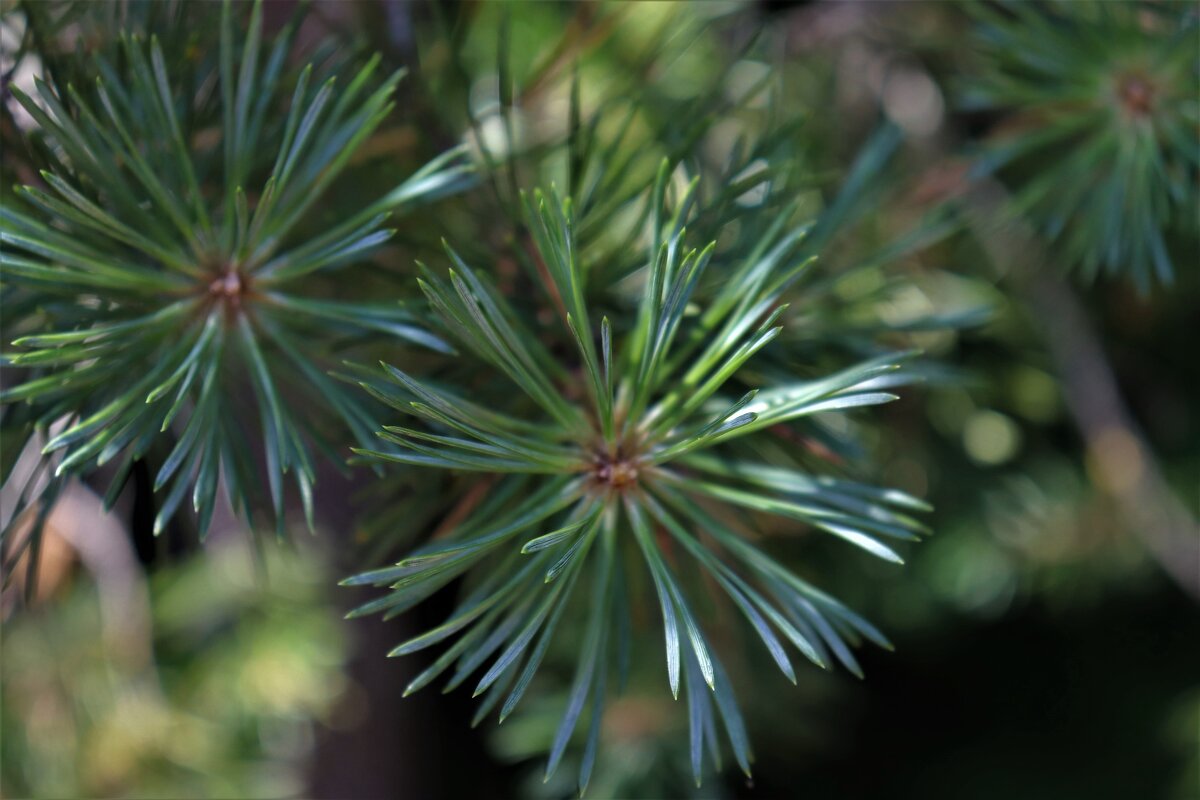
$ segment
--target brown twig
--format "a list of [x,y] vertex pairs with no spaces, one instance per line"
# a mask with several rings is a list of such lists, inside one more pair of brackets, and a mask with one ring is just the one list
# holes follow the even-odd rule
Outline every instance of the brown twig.
[[428,539],[432,541],[442,538],[454,530],[483,500],[491,489],[495,481],[493,476],[486,476],[472,486],[446,515]]

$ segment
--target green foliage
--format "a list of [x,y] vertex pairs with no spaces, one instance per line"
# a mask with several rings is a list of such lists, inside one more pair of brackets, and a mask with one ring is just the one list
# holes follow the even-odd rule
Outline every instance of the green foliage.
[[979,22],[976,37],[983,59],[979,72],[969,81],[964,100],[968,109],[987,109],[1004,114],[978,165],[981,170],[997,172],[1013,188],[1020,211],[1031,215],[1048,239],[1059,244],[1065,266],[1080,269],[1088,279],[1100,273],[1129,275],[1144,292],[1152,282],[1169,283],[1174,276],[1168,236],[1171,229],[1191,234],[1199,208],[1197,187],[1200,153],[1196,132],[1200,119],[1200,55],[1196,47],[1197,19],[1193,5],[1185,3],[1125,2],[1065,2],[1033,5],[1013,2],[995,8],[981,4],[972,7]]
[[266,556],[273,582],[264,585],[245,547],[224,547],[161,571],[144,587],[138,570],[103,572],[121,560],[106,556],[97,573],[77,580],[67,593],[33,613],[5,621],[0,706],[5,745],[0,750],[0,788],[6,797],[281,797],[303,793],[305,742],[315,720],[327,719],[346,684],[342,669],[347,649],[343,628],[322,600],[327,578],[312,554],[271,551]]
[[[723,236],[726,257],[751,256],[781,215],[813,207],[814,176],[793,141],[803,123],[799,117],[781,111],[774,99],[777,88],[763,62],[750,59],[751,77],[730,82],[720,63],[730,56],[712,47],[718,32],[738,38],[736,56],[755,60],[756,37],[718,27],[733,20],[730,7],[708,6],[702,14],[687,5],[560,7],[493,4],[458,8],[446,19],[438,6],[432,36],[419,66],[429,111],[465,137],[478,164],[481,187],[456,197],[454,212],[440,217],[440,231],[466,262],[494,265],[491,275],[520,318],[537,320],[549,312],[535,286],[545,282],[524,217],[522,187],[556,184],[570,197],[580,223],[574,231],[575,247],[589,266],[584,301],[600,315],[636,302],[630,291],[644,265],[639,242],[651,211],[646,184],[653,183],[663,158],[699,179],[691,228],[702,240]],[[373,559],[411,544],[422,528],[413,522],[442,515],[471,484],[455,472],[439,477],[422,470],[407,470],[384,479],[364,493],[380,499],[360,523],[360,534],[372,543]],[[461,360],[436,363],[429,374],[453,381],[466,377]],[[704,295],[721,281],[711,273],[695,290]]]
[[[360,401],[326,376],[320,360],[336,341],[378,331],[435,349],[446,348],[401,304],[349,302],[328,297],[313,277],[361,261],[394,233],[384,225],[390,215],[460,188],[468,172],[457,150],[436,159],[391,191],[328,224],[312,225],[316,204],[392,108],[391,96],[401,74],[377,79],[378,58],[371,60],[338,89],[333,76],[318,82],[311,64],[294,77],[286,66],[296,20],[264,48],[261,3],[252,8],[248,33],[238,41],[232,7],[226,2],[219,26],[216,61],[206,78],[204,66],[171,72],[158,39],[124,38],[119,59],[96,56],[94,88],[37,83],[37,97],[12,92],[38,124],[48,162],[43,187],[20,186],[21,205],[5,208],[0,219],[6,306],[22,308],[19,337],[3,364],[25,370],[22,379],[0,393],[0,401],[26,405],[5,415],[21,432],[47,431],[43,452],[56,458],[55,475],[84,474],[111,461],[118,465],[108,500],[114,501],[134,461],[156,454],[155,490],[165,490],[154,526],[159,532],[190,492],[202,536],[208,526],[221,480],[240,512],[268,505],[282,532],[285,473],[292,473],[312,525],[313,445],[336,452],[345,433],[364,441],[374,423]],[[252,441],[263,442],[267,500],[255,462]],[[206,135],[205,120],[217,122],[220,136]],[[342,423],[331,439],[329,420]]]
[[[765,24],[757,4],[358,3],[291,17],[260,4],[0,0],[6,47],[0,79],[1,176],[0,257],[1,570],[6,590],[18,562],[53,578],[55,558],[38,567],[39,532],[68,485],[84,481],[130,512],[132,533],[151,568],[156,676],[128,674],[87,589],[5,621],[3,794],[293,794],[302,791],[273,731],[320,714],[338,686],[339,636],[311,614],[310,574],[278,568],[274,548],[258,548],[289,604],[258,603],[243,558],[183,570],[160,561],[180,540],[144,541],[165,528],[206,530],[227,495],[250,528],[313,512],[318,456],[366,465],[354,514],[329,503],[338,564],[399,563],[346,579],[365,596],[354,614],[394,618],[429,601],[454,603],[449,617],[392,650],[429,656],[407,689],[470,684],[481,701],[475,723],[499,716],[492,752],[518,763],[549,751],[534,793],[669,796],[723,775],[722,755],[749,773],[751,731],[759,730],[759,789],[770,794],[801,747],[837,748],[845,676],[795,668],[794,656],[861,676],[859,644],[890,645],[873,624],[925,641],[945,619],[993,618],[1023,603],[1075,609],[1121,585],[1138,595],[1151,562],[1122,527],[1099,458],[1123,455],[1130,475],[1155,461],[1117,436],[1077,452],[1068,420],[1074,366],[1045,360],[1011,283],[941,268],[1010,252],[1010,223],[1034,222],[1056,260],[1087,275],[1124,273],[1142,288],[1171,280],[1200,208],[1195,8],[1161,1],[972,4],[975,48],[961,48],[959,8],[864,6],[848,16],[816,3]],[[1149,350],[1128,390],[1175,455],[1167,477],[1185,492],[1193,472],[1185,367]],[[1194,269],[1170,292],[1105,324],[1127,354],[1167,332],[1185,338]],[[940,357],[958,346],[978,379],[932,397],[928,436],[915,403],[877,411],[887,431],[862,426],[856,409],[891,402],[897,385],[954,378],[953,368],[914,359],[916,345]],[[1016,200],[968,237],[954,237],[970,182],[952,165],[962,148]],[[858,481],[875,470],[920,496],[938,496],[939,541],[921,549],[908,579],[890,569],[925,532],[923,500]],[[955,632],[921,673],[935,685],[993,657]],[[970,62],[964,105],[946,117],[937,78]],[[879,750],[894,747],[890,708],[863,711]],[[805,764],[805,780],[864,762],[858,738],[852,755]],[[986,298],[1007,318],[981,332],[979,311],[953,311]],[[779,695],[756,670],[769,659],[798,690]],[[100,536],[69,540],[83,563],[103,548]],[[294,779],[280,786],[262,772],[269,760]],[[394,96],[411,124],[391,126]],[[983,668],[1015,675],[1008,655]],[[921,108],[942,126],[911,125]]]
[[[66,478],[116,464],[106,502],[113,503],[137,461],[150,461],[163,492],[154,531],[159,533],[189,493],[202,536],[222,485],[246,517],[268,505],[281,531],[285,509],[284,474],[294,473],[300,500],[312,525],[313,447],[334,452],[349,439],[375,465],[402,464],[401,479],[411,485],[422,472],[476,475],[476,491],[437,493],[425,518],[462,511],[460,522],[396,566],[348,580],[392,587],[356,612],[397,615],[462,577],[466,599],[448,623],[396,648],[395,655],[461,636],[408,689],[414,691],[454,665],[453,687],[488,665],[475,694],[486,693],[479,715],[507,717],[521,700],[546,656],[561,620],[578,617],[577,675],[551,748],[547,776],[556,770],[578,728],[580,790],[587,786],[596,759],[605,699],[625,685],[631,598],[653,588],[662,619],[671,694],[688,698],[690,768],[699,782],[706,759],[718,765],[719,718],[738,765],[749,774],[751,753],[732,683],[699,621],[713,588],[733,604],[778,667],[794,683],[788,644],[822,668],[837,662],[861,675],[851,647],[883,636],[860,616],[800,577],[752,540],[759,521],[803,522],[890,561],[901,562],[894,542],[916,541],[924,529],[911,513],[926,506],[900,491],[881,490],[832,474],[803,445],[842,448],[821,415],[895,400],[887,390],[916,377],[907,353],[879,348],[877,330],[836,331],[838,312],[789,311],[789,301],[819,302],[828,286],[801,291],[817,253],[854,215],[865,191],[899,141],[887,127],[869,144],[845,186],[816,219],[815,183],[794,147],[798,119],[779,119],[769,69],[728,86],[721,71],[697,60],[698,24],[666,11],[632,54],[605,37],[567,75],[558,56],[536,64],[513,55],[507,21],[499,26],[495,108],[471,108],[468,135],[488,189],[463,201],[484,210],[470,219],[486,235],[466,238],[465,258],[448,246],[449,273],[426,269],[417,284],[459,354],[426,329],[417,303],[351,303],[318,276],[360,263],[392,235],[387,215],[460,189],[468,178],[467,147],[453,149],[381,196],[349,212],[323,213],[318,204],[389,113],[399,73],[378,79],[379,57],[359,69],[339,93],[329,72],[333,58],[294,72],[287,66],[298,18],[267,44],[257,4],[240,38],[231,3],[215,27],[188,29],[186,13],[155,21],[153,7],[138,5],[129,25],[165,36],[129,37],[93,50],[94,88],[76,89],[80,60],[57,54],[32,98],[13,90],[38,127],[28,145],[44,185],[20,187],[0,219],[6,308],[18,310],[4,366],[20,377],[5,389],[4,425],[45,449],[9,523],[9,532],[32,513],[37,530]],[[335,349],[380,338],[418,345],[441,355],[427,367],[348,369],[378,399],[414,419],[380,431],[384,446],[369,448],[375,423],[364,396],[336,382],[323,369]],[[542,140],[519,137],[537,91],[563,94],[567,124]],[[630,61],[624,79],[597,95],[583,92],[594,58]],[[70,5],[40,20],[49,29],[92,11]],[[779,348],[784,323],[818,328]],[[568,195],[520,190],[558,178]],[[36,536],[5,548],[10,564]],[[465,263],[486,259],[498,266],[490,276]],[[610,30],[624,22],[617,10],[597,23]],[[825,363],[863,359],[840,372]],[[658,70],[661,82],[630,78]]]
[[[785,677],[796,679],[781,637],[820,667],[836,660],[858,673],[850,647],[864,637],[886,648],[887,642],[872,625],[789,570],[749,540],[736,515],[754,512],[806,523],[889,561],[902,561],[890,542],[916,540],[924,528],[909,514],[925,506],[907,495],[811,473],[785,452],[766,457],[772,434],[808,416],[895,400],[886,390],[906,380],[902,354],[887,355],[819,379],[783,382],[730,396],[731,377],[779,335],[785,296],[812,261],[798,254],[808,225],[794,225],[788,208],[748,257],[728,258],[715,242],[693,246],[686,227],[697,216],[695,180],[671,192],[667,162],[648,188],[640,300],[633,314],[597,322],[586,300],[592,267],[577,247],[576,230],[588,225],[555,190],[525,198],[524,213],[547,300],[556,308],[557,326],[532,331],[497,288],[446,247],[453,266],[445,278],[428,269],[421,285],[452,341],[499,372],[522,393],[513,403],[474,403],[469,387],[444,387],[385,364],[386,381],[363,380],[365,389],[414,421],[381,430],[385,448],[355,451],[370,458],[414,466],[480,472],[490,484],[484,500],[450,531],[393,566],[356,576],[345,583],[390,586],[389,593],[360,607],[354,614],[404,612],[463,574],[468,577],[466,594],[447,622],[394,648],[392,656],[412,653],[461,635],[407,690],[416,691],[456,664],[447,688],[454,688],[492,659],[473,693],[484,694],[479,717],[498,707],[502,721],[525,694],[565,613],[587,609],[575,683],[551,750],[547,775],[553,774],[586,708],[589,717],[579,781],[581,792],[589,783],[614,652],[620,648],[629,585],[643,576],[627,573],[625,551],[640,554],[661,606],[669,687],[677,697],[682,680],[688,697],[693,773],[699,781],[705,752],[717,757],[716,720],[721,719],[738,764],[749,774],[750,749],[729,680],[698,619],[695,601],[718,585],[756,631]],[[696,290],[709,269],[722,275],[703,296]],[[591,591],[572,603],[577,582],[585,575]]]

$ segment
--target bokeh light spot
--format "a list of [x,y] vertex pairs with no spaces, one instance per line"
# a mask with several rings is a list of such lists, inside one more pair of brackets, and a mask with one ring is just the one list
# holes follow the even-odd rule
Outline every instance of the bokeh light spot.
[[1007,416],[993,410],[978,410],[971,414],[963,428],[963,445],[969,457],[979,464],[993,466],[1002,464],[1010,460],[1016,453],[1020,446],[1021,435],[1018,426]]

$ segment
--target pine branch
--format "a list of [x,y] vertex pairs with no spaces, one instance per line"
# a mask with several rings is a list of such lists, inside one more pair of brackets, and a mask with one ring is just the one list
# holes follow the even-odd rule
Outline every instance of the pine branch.
[[[171,70],[158,39],[124,38],[120,62],[98,55],[93,89],[37,82],[36,99],[13,89],[49,146],[43,187],[19,186],[20,205],[0,211],[5,286],[24,292],[41,315],[28,323],[3,363],[25,373],[0,394],[3,404],[22,404],[24,435],[67,418],[67,427],[48,441],[44,452],[62,455],[55,474],[86,474],[112,460],[122,478],[134,462],[165,446],[154,487],[164,492],[154,528],[160,532],[189,494],[203,536],[222,480],[236,508],[246,514],[266,504],[282,532],[285,474],[291,474],[312,525],[313,445],[333,451],[320,420],[332,418],[362,443],[375,425],[359,397],[329,378],[321,365],[336,338],[382,332],[437,351],[448,348],[401,304],[362,304],[314,296],[311,277],[361,262],[392,235],[387,218],[462,188],[471,172],[460,149],[436,158],[400,185],[323,230],[302,223],[362,143],[388,116],[400,72],[380,80],[372,58],[336,93],[334,76],[317,83],[311,64],[292,79],[285,65],[291,30],[263,42],[261,2],[252,7],[247,35],[236,35],[233,8],[226,2],[221,15],[216,73],[222,136],[210,146],[186,123],[201,98],[186,90],[195,75]],[[254,465],[253,441],[262,441],[266,459],[266,498]],[[282,127],[272,120],[287,108]]]
[[964,91],[964,107],[1004,112],[1005,116],[976,164],[981,174],[997,173],[1014,194],[1015,211],[1030,218],[1063,255],[1064,265],[1092,278],[1101,273],[1127,273],[1144,293],[1154,281],[1169,285],[1173,275],[1169,233],[1176,230],[1188,231],[1200,202],[1197,186],[1200,146],[1194,131],[1200,122],[1200,59],[1195,46],[1197,17],[1187,4],[1080,2],[1033,5],[1011,2],[995,8],[981,4],[970,7],[979,22],[976,37],[984,66]]
[[[564,311],[558,337],[570,348],[548,350],[490,283],[447,245],[451,269],[443,274],[427,269],[421,284],[446,333],[462,351],[501,373],[521,395],[511,403],[485,408],[466,399],[467,392],[439,386],[385,364],[386,384],[362,381],[364,388],[410,420],[380,430],[381,447],[355,450],[370,460],[477,473],[496,488],[452,530],[396,564],[347,579],[344,584],[389,587],[352,614],[400,614],[465,573],[481,579],[444,624],[397,646],[391,655],[405,655],[459,637],[408,689],[415,692],[457,663],[450,689],[492,660],[474,692],[486,694],[480,715],[499,705],[501,721],[512,712],[532,680],[562,615],[570,613],[575,585],[589,575],[594,606],[585,630],[575,685],[551,752],[547,775],[553,773],[589,699],[593,710],[584,753],[595,752],[614,619],[593,610],[606,604],[622,551],[635,547],[648,571],[662,610],[669,689],[677,697],[685,673],[695,754],[714,730],[713,696],[738,762],[749,773],[749,747],[727,679],[693,609],[692,574],[706,574],[721,587],[755,630],[786,677],[796,679],[779,635],[822,668],[834,657],[856,673],[860,670],[847,645],[860,635],[887,645],[875,629],[726,526],[713,508],[721,505],[789,518],[833,535],[887,560],[901,562],[891,541],[916,541],[925,529],[906,512],[926,507],[905,494],[817,476],[800,469],[732,459],[728,444],[757,437],[809,415],[887,402],[896,396],[879,390],[906,357],[899,354],[867,362],[823,379],[770,386],[735,399],[723,393],[745,362],[779,335],[780,303],[793,275],[807,263],[765,246],[748,263],[725,262],[714,243],[702,248],[690,244],[686,224],[698,214],[695,183],[671,203],[664,164],[650,194],[642,295],[634,318],[596,321],[587,299],[592,275],[580,254],[573,203],[553,190],[527,197],[525,220],[549,281],[544,294],[560,298]],[[723,288],[704,296],[696,290],[715,258],[726,272]],[[701,569],[682,571],[666,553],[677,546]],[[577,380],[587,389],[576,401],[564,389]],[[803,236],[801,226],[777,234],[792,243]],[[592,756],[585,758],[579,788],[586,789]],[[702,760],[692,762],[699,781]]]

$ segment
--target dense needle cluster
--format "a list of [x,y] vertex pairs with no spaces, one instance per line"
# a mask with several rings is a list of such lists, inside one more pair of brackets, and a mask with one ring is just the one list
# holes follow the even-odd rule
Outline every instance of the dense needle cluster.
[[[692,769],[697,781],[728,740],[738,765],[749,774],[751,752],[732,686],[702,619],[719,605],[737,612],[787,679],[796,680],[790,647],[818,666],[861,672],[851,648],[865,640],[889,646],[875,627],[771,556],[761,538],[765,519],[824,532],[897,564],[896,543],[918,540],[920,500],[819,473],[801,443],[822,430],[823,414],[889,402],[892,388],[913,378],[904,354],[855,344],[857,365],[819,378],[803,347],[823,349],[822,331],[802,331],[803,348],[780,337],[800,280],[898,138],[892,128],[873,139],[846,190],[814,224],[799,209],[810,183],[792,142],[799,121],[772,119],[769,72],[731,96],[719,82],[645,127],[639,108],[666,103],[649,83],[615,88],[586,113],[577,71],[569,87],[567,134],[525,151],[514,147],[514,100],[503,57],[499,66],[504,152],[493,151],[473,119],[477,160],[493,191],[466,259],[447,245],[450,270],[431,269],[396,293],[423,291],[425,303],[349,302],[320,276],[363,261],[391,236],[387,215],[465,187],[467,148],[455,148],[355,211],[322,214],[321,200],[388,113],[399,73],[380,79],[373,58],[343,86],[287,67],[294,23],[263,50],[261,3],[253,6],[239,44],[232,4],[226,3],[208,55],[173,60],[156,39],[123,38],[119,56],[98,56],[94,88],[39,81],[35,97],[13,92],[35,122],[44,184],[18,188],[20,201],[0,214],[6,308],[17,308],[14,350],[4,356],[3,425],[44,448],[43,459],[19,494],[19,506],[43,520],[64,480],[113,464],[107,501],[115,501],[136,463],[149,464],[160,500],[153,530],[160,532],[189,495],[203,536],[223,490],[245,516],[266,505],[283,531],[285,475],[291,473],[311,526],[315,448],[336,454],[350,443],[364,461],[393,464],[408,487],[426,471],[447,470],[479,479],[473,490],[434,496],[428,518],[444,520],[431,540],[396,565],[346,580],[388,589],[353,613],[399,615],[453,582],[462,596],[447,622],[395,648],[396,656],[444,643],[448,646],[407,689],[412,693],[449,671],[448,688],[473,680],[482,716],[512,714],[559,635],[578,648],[574,681],[549,754],[548,778],[582,727],[581,791],[593,773],[606,699],[625,686],[635,596],[654,596],[661,616],[669,690],[687,697]],[[405,416],[379,430],[367,396],[325,371],[340,344],[366,339],[421,345],[431,357],[367,372],[347,367],[371,394]],[[768,109],[715,167],[697,149],[724,115],[751,117],[758,106]],[[569,195],[520,192],[527,171],[563,176]],[[10,515],[2,544],[9,564],[37,537],[11,538],[19,513]],[[491,253],[525,267],[525,284],[496,265],[468,266]]]
[[[25,204],[0,211],[6,302],[33,309],[4,364],[25,369],[26,378],[0,393],[3,403],[24,403],[25,432],[50,431],[43,452],[55,458],[55,476],[81,474],[112,461],[119,465],[107,501],[113,502],[135,460],[156,456],[154,488],[166,490],[154,524],[160,532],[190,489],[201,535],[209,526],[221,475],[236,508],[249,514],[263,492],[249,441],[263,441],[270,506],[279,527],[283,524],[283,474],[292,471],[311,522],[314,469],[310,439],[329,447],[308,419],[314,405],[361,441],[374,425],[356,396],[328,377],[315,355],[335,338],[375,331],[445,350],[399,303],[356,303],[324,298],[306,279],[364,258],[393,233],[382,226],[390,213],[461,186],[466,169],[457,151],[436,160],[389,193],[324,229],[305,224],[315,205],[362,143],[388,115],[399,73],[377,80],[378,59],[372,60],[338,90],[333,77],[314,87],[311,65],[294,79],[285,65],[292,38],[287,30],[262,54],[262,4],[255,5],[242,46],[236,48],[233,14],[227,2],[222,15],[217,62],[208,76],[217,86],[207,95],[186,92],[196,75],[170,73],[159,41],[124,38],[120,60],[97,59],[94,87],[54,86],[38,81],[36,98],[11,90],[35,121],[52,160],[42,187],[18,187]],[[198,124],[215,103],[221,135],[214,142]],[[282,126],[277,118],[287,92],[292,96]],[[37,482],[31,480],[20,502],[31,502]]]
[[[483,669],[473,692],[485,695],[478,717],[498,708],[503,721],[529,688],[563,617],[577,612],[587,617],[575,681],[551,751],[546,776],[553,774],[586,708],[589,719],[579,784],[586,787],[594,759],[616,643],[626,628],[628,586],[643,574],[626,574],[625,550],[637,551],[658,597],[664,633],[669,686],[677,697],[682,680],[688,694],[693,772],[699,781],[704,750],[717,758],[716,719],[721,719],[739,765],[749,773],[750,750],[728,679],[695,610],[717,586],[750,624],[786,677],[796,680],[785,642],[822,668],[833,658],[857,672],[849,646],[863,637],[888,646],[875,627],[771,558],[747,533],[737,515],[760,511],[808,524],[890,561],[901,562],[888,540],[915,541],[923,527],[906,513],[924,506],[905,494],[811,474],[794,464],[753,457],[753,443],[806,416],[893,401],[885,389],[902,380],[899,355],[880,358],[819,380],[791,382],[729,396],[733,375],[779,335],[784,295],[812,260],[795,256],[804,230],[781,230],[747,259],[727,263],[713,242],[700,249],[688,244],[687,229],[696,183],[681,191],[669,213],[668,169],[665,164],[651,195],[643,289],[634,319],[595,323],[585,298],[588,273],[576,249],[572,206],[553,191],[527,199],[525,215],[564,339],[572,343],[569,358],[551,353],[489,282],[447,247],[453,267],[444,277],[428,270],[422,287],[452,341],[505,376],[523,397],[510,407],[485,407],[458,391],[385,365],[389,385],[365,380],[366,389],[411,419],[378,433],[388,447],[358,452],[372,458],[421,467],[479,472],[488,485],[482,501],[455,528],[393,566],[353,577],[345,583],[390,586],[388,593],[354,612],[400,614],[465,573],[467,582],[461,602],[445,623],[393,649],[400,656],[457,638],[407,689],[414,692],[450,669],[449,689]],[[722,270],[716,288],[700,297],[696,287],[710,269]]]
[[1013,2],[995,8],[981,4],[973,7],[979,23],[977,36],[986,66],[972,80],[965,96],[968,107],[1004,112],[979,165],[985,170],[1000,170],[1002,179],[1013,188],[1018,204],[1067,255],[1066,264],[1091,277],[1101,272],[1128,274],[1143,291],[1153,282],[1169,283],[1174,275],[1167,232],[1192,228],[1197,211],[1200,146],[1195,133],[1200,120],[1200,53],[1196,48],[1197,20],[1194,7],[1184,3],[1069,2],[1037,5]]

